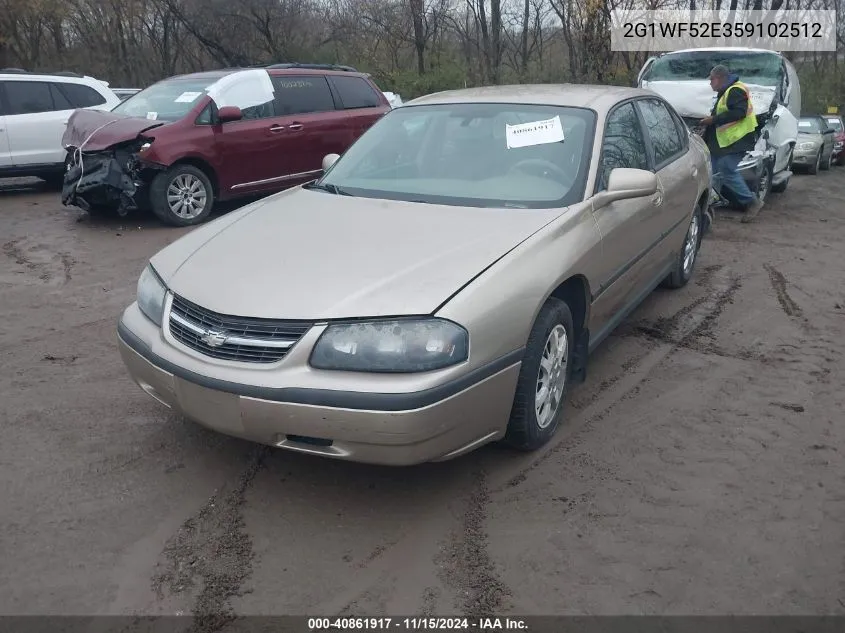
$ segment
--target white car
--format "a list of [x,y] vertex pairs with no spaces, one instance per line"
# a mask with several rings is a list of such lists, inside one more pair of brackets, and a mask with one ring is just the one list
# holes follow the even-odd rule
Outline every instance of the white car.
[[703,48],[672,51],[647,60],[638,75],[638,86],[656,92],[672,104],[690,126],[695,126],[700,119],[709,115],[716,96],[709,84],[709,72],[716,64],[723,64],[749,88],[759,127],[755,149],[747,154],[739,165],[739,171],[749,186],[763,200],[769,192],[780,193],[786,189],[790,180],[793,154],[798,138],[798,119],[801,115],[801,88],[796,69],[782,53],[772,50],[734,47],[730,48]]
[[47,75],[19,71],[15,72],[0,72],[0,177],[37,176],[54,185],[60,185],[65,171],[66,152],[61,143],[68,119],[74,110],[83,108],[87,109],[110,110],[121,102],[119,97],[110,90],[107,83],[91,77],[68,73]]

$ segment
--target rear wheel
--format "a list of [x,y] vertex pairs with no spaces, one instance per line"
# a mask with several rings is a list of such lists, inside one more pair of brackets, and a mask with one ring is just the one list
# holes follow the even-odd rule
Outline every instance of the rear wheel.
[[692,276],[700,247],[702,235],[702,209],[697,205],[691,218],[685,238],[674,269],[662,284],[670,289],[677,289],[686,285]]
[[205,221],[211,213],[214,203],[214,194],[211,182],[204,172],[196,167],[186,164],[178,164],[155,176],[150,187],[150,204],[155,215],[165,223],[175,226],[189,226],[199,224]]
[[513,448],[526,451],[536,450],[544,445],[552,438],[560,423],[569,381],[572,371],[572,357],[574,341],[574,328],[571,310],[565,302],[551,297],[542,308],[530,333],[518,379],[516,393],[506,434],[503,442]]

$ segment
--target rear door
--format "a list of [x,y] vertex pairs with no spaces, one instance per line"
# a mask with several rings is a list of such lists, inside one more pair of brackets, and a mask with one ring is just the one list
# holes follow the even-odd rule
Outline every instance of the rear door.
[[656,240],[664,236],[660,244],[655,247],[655,273],[665,260],[682,247],[683,237],[675,240],[675,234],[682,225],[686,227],[697,200],[697,188],[698,168],[689,146],[688,131],[682,129],[683,124],[660,99],[647,98],[636,101],[644,124],[647,142],[650,146],[653,163],[653,170],[657,175],[664,196],[663,205],[650,207],[644,219],[649,224]]
[[5,116],[6,110],[4,94],[4,84],[0,81],[0,168],[11,166],[12,162],[8,138],[8,130],[7,117]]
[[[659,190],[655,196],[615,201],[594,211],[594,216],[602,238],[602,266],[599,276],[599,287],[594,290],[591,328],[596,339],[600,339],[622,319],[654,275],[653,251],[659,234],[657,219],[665,202]],[[651,169],[651,162],[640,117],[632,100],[616,106],[609,114],[605,126],[601,150],[599,171],[595,194],[606,189],[611,171],[615,168]]]
[[340,102],[340,106],[346,114],[354,139],[356,139],[389,110],[389,106],[385,106],[380,95],[369,82],[362,77],[358,76],[330,75],[329,79]]
[[350,143],[349,129],[344,119],[337,110],[336,103],[325,75],[292,74],[288,75],[273,75],[272,80],[276,95],[275,102],[280,118],[278,122],[284,129],[280,133],[288,150],[286,181],[291,185],[301,184],[317,177],[322,173],[322,161],[325,155],[333,153],[342,154]]
[[8,109],[6,117],[6,126],[12,161],[16,165],[51,165],[63,163],[67,152],[61,147],[61,141],[68,119],[74,108],[67,98],[53,83],[47,81],[25,80],[14,79],[5,81],[5,92]]

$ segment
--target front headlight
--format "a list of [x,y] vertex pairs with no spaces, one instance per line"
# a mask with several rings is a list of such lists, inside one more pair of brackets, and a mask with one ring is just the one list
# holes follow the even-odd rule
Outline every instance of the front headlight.
[[431,371],[454,365],[467,360],[469,348],[468,334],[465,329],[450,321],[434,318],[420,319],[400,319],[329,325],[320,337],[311,354],[310,363],[312,367],[320,369],[390,373],[407,373]]
[[800,143],[797,145],[797,149],[802,150],[810,150],[815,149],[816,145],[815,143],[811,142],[803,142],[805,143]]
[[142,273],[139,279],[137,287],[137,302],[141,312],[158,326],[162,325],[164,306],[166,294],[166,287],[151,265],[148,265]]

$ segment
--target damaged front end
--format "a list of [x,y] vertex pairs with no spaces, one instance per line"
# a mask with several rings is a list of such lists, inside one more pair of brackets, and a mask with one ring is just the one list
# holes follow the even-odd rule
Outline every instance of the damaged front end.
[[162,124],[151,120],[121,117],[109,113],[80,110],[73,114],[68,123],[63,142],[68,154],[62,192],[62,204],[78,207],[90,213],[111,211],[123,216],[144,206],[146,201],[146,189],[154,174],[165,167],[143,160],[143,152],[149,148],[151,139],[143,136],[142,132]]

